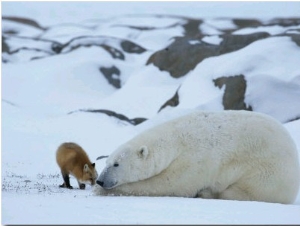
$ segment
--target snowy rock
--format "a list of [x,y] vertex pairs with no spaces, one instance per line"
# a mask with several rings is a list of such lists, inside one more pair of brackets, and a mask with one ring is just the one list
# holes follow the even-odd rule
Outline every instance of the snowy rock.
[[156,66],[163,71],[168,71],[172,77],[177,78],[181,77],[185,75],[190,71],[194,69],[197,65],[199,63],[206,58],[217,55],[218,53],[218,48],[216,45],[212,45],[204,42],[202,42],[200,38],[196,44],[195,42],[195,38],[192,39],[188,37],[177,37],[171,45],[164,49],[156,52],[151,56],[147,62],[147,65],[152,63]]
[[[99,100],[98,104],[88,105],[96,101],[87,101],[85,106],[79,105],[74,111],[85,108],[98,109],[105,109],[117,113],[109,115],[120,119],[119,115],[125,116],[127,121],[137,118],[150,118],[162,111],[178,108],[197,108],[211,110],[243,109],[267,113],[284,122],[300,117],[300,104],[297,100],[300,88],[298,60],[300,56],[300,18],[276,18],[269,20],[230,18],[218,18],[206,19],[161,15],[147,16],[121,16],[105,20],[93,20],[75,24],[59,24],[46,27],[41,25],[33,19],[3,16],[2,62],[17,65],[22,62],[29,62],[39,60],[43,63],[47,57],[55,57],[53,61],[59,57],[61,62],[72,61],[73,53],[79,57],[83,52],[82,58],[88,61],[69,65],[68,71],[61,71],[62,75],[76,72],[83,80],[83,84],[88,84],[88,76],[99,77],[99,82],[103,79],[107,82],[95,89],[103,90],[112,89],[103,87],[111,86],[115,91],[104,99]],[[267,97],[264,93],[254,87],[264,83],[265,89],[272,93],[271,97]],[[281,106],[278,101],[282,101],[288,112],[277,110]],[[7,101],[18,102],[6,94],[4,89],[4,96]],[[281,87],[285,90],[284,94],[274,87]],[[85,75],[85,70],[93,73]],[[74,81],[79,82],[75,75]],[[166,79],[169,74],[172,79]],[[94,82],[90,87],[96,87]],[[290,101],[283,101],[286,97]],[[157,72],[153,67],[159,68]],[[85,65],[89,64],[89,70]]]
[[215,85],[221,89],[225,85],[225,89],[222,101],[223,107],[224,105],[224,110],[252,110],[252,107],[245,104],[245,100],[246,85],[246,81],[243,75],[236,75],[238,76],[220,77],[214,80]]

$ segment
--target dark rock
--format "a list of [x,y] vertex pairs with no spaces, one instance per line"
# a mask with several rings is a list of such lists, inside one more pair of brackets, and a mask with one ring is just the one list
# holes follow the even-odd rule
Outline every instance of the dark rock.
[[123,53],[119,50],[113,47],[106,45],[102,44],[104,45],[99,45],[102,47],[108,52],[109,52],[114,59],[126,60],[125,59],[125,57]]
[[135,118],[133,119],[129,119],[129,121],[127,121],[133,125],[137,125],[142,123],[148,119],[145,118]]
[[[177,37],[173,43],[165,49],[158,51],[151,55],[147,62],[147,65],[152,63],[156,66],[163,71],[168,71],[172,77],[177,78],[181,77],[188,73],[189,71],[194,69],[197,65],[200,62],[204,59],[208,57],[215,56],[218,52],[218,46],[209,44],[196,39],[192,39],[188,37]],[[191,44],[190,41],[198,41],[198,44]]]
[[272,25],[276,25],[286,27],[291,26],[295,26],[300,25],[300,18],[292,17],[290,18],[277,18],[273,19],[269,22],[266,24],[270,26]]
[[60,53],[63,48],[63,45],[57,42],[53,42],[53,44],[51,46],[52,51],[58,54]]
[[100,113],[102,113],[112,117],[118,118],[120,120],[125,121],[133,125],[137,125],[147,120],[146,118],[136,118],[130,119],[124,115],[122,114],[117,113],[113,111],[104,109],[81,109],[77,111],[70,112],[67,114],[71,114],[79,111],[80,112]]
[[[100,67],[100,70],[103,75],[104,75],[108,82],[116,88],[121,88],[121,82],[119,77],[120,77],[121,72],[120,71],[117,67],[113,66],[109,68],[104,67]],[[116,78],[117,76],[118,78]]]
[[198,38],[182,37],[177,37],[174,42],[165,49],[158,51],[151,55],[147,62],[147,65],[152,63],[156,66],[163,71],[168,71],[172,77],[177,78],[181,77],[185,75],[190,71],[194,69],[200,62],[209,57],[216,56],[230,52],[235,51],[244,47],[248,45],[257,40],[269,37],[270,35],[265,32],[256,33],[247,35],[228,35],[226,34],[222,36],[223,40],[219,45],[214,45],[201,41],[202,36],[198,34]]
[[124,51],[130,53],[142,53],[146,51],[146,49],[130,41],[126,40],[125,40],[121,42],[121,46]]
[[287,34],[287,36],[290,36],[293,42],[294,41],[300,48],[300,35],[298,34]]
[[222,77],[218,78],[214,80],[213,81],[215,85],[221,89],[225,84],[225,89],[222,102],[224,107],[224,110],[247,110],[252,111],[252,107],[251,106],[247,107],[244,101],[245,97],[246,85],[246,81],[243,75],[236,75],[238,76]]
[[289,121],[283,122],[286,123],[294,121],[299,120],[300,120],[300,115],[292,119],[287,120]]
[[6,38],[3,36],[2,37],[2,54],[4,52],[9,53],[9,47],[5,41]]
[[3,34],[12,35],[17,35],[18,33],[19,32],[13,29],[6,29],[8,30],[3,30],[2,32]]
[[255,27],[262,26],[262,23],[260,21],[253,19],[233,19],[233,21],[232,19],[233,23],[239,27],[239,29],[246,27]]
[[223,40],[220,44],[219,50],[219,54],[223,54],[235,51],[245,47],[255,41],[266,38],[270,36],[268,33],[264,32],[257,32],[259,33],[254,33],[246,35],[227,35],[227,34],[220,36],[224,39]]
[[131,29],[143,31],[148,31],[157,29],[155,28],[157,27],[142,26],[125,25],[118,25],[118,27],[127,27]]
[[2,19],[5,20],[13,21],[19,23],[31,26],[37,28],[41,30],[46,30],[47,28],[41,26],[35,21],[31,19],[19,17],[12,17],[6,16],[2,16]]
[[176,92],[174,96],[163,104],[159,110],[158,112],[159,112],[163,109],[168,106],[175,107],[179,104],[179,98],[178,91],[180,87],[179,87]]
[[184,34],[186,35],[184,36],[194,37],[198,35],[199,35],[200,32],[199,27],[202,22],[203,22],[202,20],[190,19],[189,19],[186,24],[183,25],[183,27],[185,30]]
[[11,54],[17,53],[20,51],[25,51],[29,50],[30,51],[43,52],[49,55],[57,54],[62,45],[58,42],[46,39],[45,39],[34,37],[14,36],[3,36],[2,41],[6,41],[5,42],[9,48],[8,53]]
[[104,156],[100,156],[95,159],[98,160],[105,158],[108,158],[108,155]]
[[125,57],[121,50],[119,50],[111,45],[115,45],[119,46],[118,43],[122,41],[116,41],[108,37],[98,36],[81,36],[72,39],[68,42],[59,47],[61,52],[67,53],[77,49],[81,47],[87,47],[96,46],[101,47],[107,51],[114,59],[120,59],[124,61]]

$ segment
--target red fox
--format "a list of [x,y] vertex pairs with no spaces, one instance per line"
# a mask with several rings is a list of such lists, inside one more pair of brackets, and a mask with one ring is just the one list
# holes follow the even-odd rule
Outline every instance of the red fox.
[[63,184],[58,187],[63,187],[71,189],[74,188],[70,185],[69,174],[73,175],[77,180],[80,189],[85,189],[85,184],[89,184],[94,185],[97,178],[98,174],[95,167],[95,163],[91,163],[85,151],[78,144],[70,142],[66,142],[61,144],[58,148],[56,154],[56,159],[57,163],[61,170],[61,172],[64,182]]

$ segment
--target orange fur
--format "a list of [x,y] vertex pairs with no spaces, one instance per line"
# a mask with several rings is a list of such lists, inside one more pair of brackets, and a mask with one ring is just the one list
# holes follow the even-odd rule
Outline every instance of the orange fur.
[[95,163],[91,163],[87,154],[78,144],[70,142],[66,142],[61,144],[58,148],[56,154],[56,159],[57,163],[61,170],[62,175],[64,182],[60,187],[72,188],[69,181],[69,174],[73,175],[77,179],[80,189],[84,189],[86,183],[94,185],[98,175],[95,167]]

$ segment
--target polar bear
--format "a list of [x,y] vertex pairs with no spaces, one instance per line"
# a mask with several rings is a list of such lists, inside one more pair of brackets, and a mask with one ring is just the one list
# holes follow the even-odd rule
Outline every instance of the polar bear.
[[294,202],[299,188],[300,174],[298,154],[295,144],[288,132],[279,122],[269,116],[260,113],[232,110],[217,112],[209,112],[197,110],[148,129],[119,147],[108,157],[105,167],[97,179],[97,184],[94,189],[94,194],[99,195],[163,196],[212,198],[217,199],[255,201],[289,204]]

